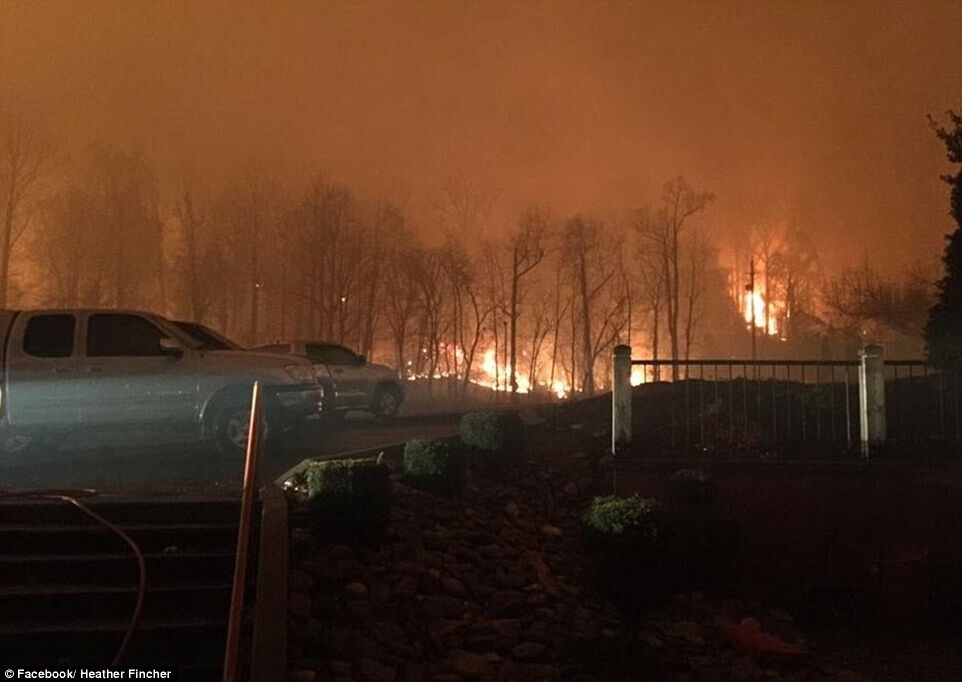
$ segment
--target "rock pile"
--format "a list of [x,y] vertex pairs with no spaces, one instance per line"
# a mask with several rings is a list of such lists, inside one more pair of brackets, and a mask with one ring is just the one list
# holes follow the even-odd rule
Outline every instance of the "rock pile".
[[308,680],[430,680],[441,682],[464,680],[556,680],[578,666],[577,651],[614,635],[618,625],[612,611],[584,594],[586,562],[580,544],[580,514],[586,500],[598,492],[605,472],[583,455],[571,459],[562,470],[529,465],[502,477],[473,477],[457,496],[439,496],[411,488],[395,477],[388,541],[377,550],[322,545],[305,539],[296,548],[291,580],[291,660],[294,678]]
[[[718,617],[738,619],[749,611],[736,602],[712,600],[700,594],[678,597],[671,607],[626,630],[612,607],[592,597],[587,580],[588,563],[582,548],[580,516],[593,495],[610,492],[610,462],[580,452],[560,462],[529,464],[502,477],[470,476],[464,490],[454,496],[439,496],[412,488],[393,475],[393,501],[387,541],[378,550],[326,545],[300,531],[296,537],[290,582],[289,679],[305,682],[431,682],[654,679],[684,680],[772,679],[803,680],[839,679],[842,672],[807,661],[781,669],[741,652],[719,636]],[[782,628],[778,633],[797,641],[786,615],[764,625]]]

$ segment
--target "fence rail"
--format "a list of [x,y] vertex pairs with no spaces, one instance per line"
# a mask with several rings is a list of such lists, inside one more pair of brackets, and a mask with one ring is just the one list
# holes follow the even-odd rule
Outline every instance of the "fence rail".
[[[871,442],[956,447],[962,440],[959,376],[936,369],[922,360],[883,361],[880,349],[873,347],[861,360],[777,360],[715,359],[679,360],[632,359],[626,346],[615,350],[615,386],[613,402],[613,449],[632,441],[651,452],[670,454],[685,452],[790,455],[795,453],[844,458],[858,451],[866,457]],[[626,372],[635,388],[618,386],[620,365],[623,384]]]

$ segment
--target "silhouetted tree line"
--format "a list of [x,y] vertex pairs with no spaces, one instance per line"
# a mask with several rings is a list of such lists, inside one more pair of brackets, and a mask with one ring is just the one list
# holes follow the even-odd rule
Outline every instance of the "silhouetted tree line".
[[956,370],[962,369],[962,115],[948,111],[949,126],[942,126],[931,120],[934,131],[945,146],[948,160],[957,167],[954,173],[943,177],[950,187],[950,214],[958,227],[946,237],[947,242],[943,257],[945,274],[938,284],[937,303],[933,306],[925,331],[926,348],[930,358],[936,364]]
[[588,394],[607,385],[612,345],[628,342],[641,354],[662,358],[747,355],[749,337],[745,314],[747,260],[756,259],[766,295],[763,313],[768,354],[810,356],[818,338],[833,332],[855,340],[889,329],[918,337],[930,299],[930,280],[919,272],[887,278],[866,267],[824,277],[813,241],[799,228],[755,230],[730,249],[735,262],[723,264],[711,221],[713,196],[676,177],[665,184],[658,202],[606,219],[591,215],[558,216],[545,207],[526,210],[510,225],[492,225],[498,194],[464,179],[447,180],[435,193],[432,204],[442,230],[414,225],[402,201],[372,200],[321,174],[299,184],[282,184],[261,168],[249,167],[218,187],[191,180],[164,180],[140,152],[109,145],[91,145],[72,158],[55,157],[39,131],[14,118],[3,122],[0,156],[0,298],[5,306],[95,306],[141,308],[203,322],[251,345],[283,338],[318,338],[346,344],[409,375],[444,379],[453,390],[466,390],[472,379],[483,378],[503,389],[550,391],[553,385]]

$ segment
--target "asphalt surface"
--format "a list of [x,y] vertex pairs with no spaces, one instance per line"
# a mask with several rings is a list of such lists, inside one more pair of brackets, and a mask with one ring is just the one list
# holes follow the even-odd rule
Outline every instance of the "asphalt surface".
[[[154,495],[239,495],[243,474],[243,462],[227,460],[201,448],[159,447],[149,449],[125,450],[114,448],[91,448],[83,450],[62,450],[37,459],[0,463],[0,490],[47,489],[93,489],[103,493]],[[420,437],[442,437],[457,434],[459,415],[406,416],[389,422],[378,422],[364,416],[352,414],[339,423],[312,422],[287,435],[283,446],[266,449],[260,462],[258,479],[263,482],[273,480],[305,459],[332,459]]]
[[263,473],[266,478],[273,479],[305,459],[327,459],[350,455],[357,452],[370,450],[415,438],[426,438],[451,436],[457,434],[460,415],[442,415],[401,417],[390,422],[378,422],[361,415],[350,415],[343,423],[332,425],[312,425],[295,435],[283,450],[265,459]]

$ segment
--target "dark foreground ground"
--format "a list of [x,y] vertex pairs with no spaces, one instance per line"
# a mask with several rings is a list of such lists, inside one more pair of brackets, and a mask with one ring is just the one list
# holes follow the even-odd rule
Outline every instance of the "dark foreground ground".
[[[805,630],[787,606],[704,590],[684,589],[631,624],[622,619],[617,601],[597,595],[582,542],[580,517],[591,496],[611,492],[611,471],[602,442],[588,433],[542,428],[530,451],[532,461],[504,476],[474,475],[458,496],[440,496],[410,488],[396,474],[388,540],[378,549],[356,549],[330,544],[297,530],[291,575],[289,679],[304,682],[364,680],[457,682],[471,680],[850,680],[962,680],[962,638],[916,632],[886,632],[864,627]],[[781,654],[758,652],[732,631],[753,628],[795,651]]]

